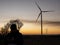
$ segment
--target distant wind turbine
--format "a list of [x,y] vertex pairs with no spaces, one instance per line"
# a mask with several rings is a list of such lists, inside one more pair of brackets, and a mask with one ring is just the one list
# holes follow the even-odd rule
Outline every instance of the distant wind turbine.
[[36,20],[36,22],[37,22],[41,14],[41,36],[43,33],[43,24],[42,17],[42,13],[50,12],[54,12],[52,11],[42,11],[40,7],[37,3],[36,1],[35,3],[40,11],[40,12]]

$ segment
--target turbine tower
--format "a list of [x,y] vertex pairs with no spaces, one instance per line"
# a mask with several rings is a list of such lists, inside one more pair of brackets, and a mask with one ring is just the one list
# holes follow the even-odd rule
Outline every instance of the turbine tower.
[[36,5],[40,11],[40,12],[36,20],[36,23],[41,15],[41,35],[43,35],[43,24],[42,17],[42,13],[51,12],[53,11],[42,11],[40,7],[37,3],[36,1],[35,3]]

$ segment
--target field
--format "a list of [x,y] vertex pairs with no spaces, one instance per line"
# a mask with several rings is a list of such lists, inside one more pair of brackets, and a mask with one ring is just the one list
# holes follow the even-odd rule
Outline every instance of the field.
[[60,35],[41,35],[43,36],[39,35],[24,35],[24,45],[60,45]]
[[[60,45],[60,35],[23,35],[23,39],[24,41],[23,45]],[[0,43],[0,45],[4,45],[4,41],[2,40],[1,39],[3,38],[0,37],[0,41],[3,41],[1,42]]]

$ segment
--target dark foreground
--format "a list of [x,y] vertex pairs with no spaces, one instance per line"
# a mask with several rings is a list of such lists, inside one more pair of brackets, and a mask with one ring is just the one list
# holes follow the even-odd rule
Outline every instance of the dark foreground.
[[[23,35],[24,45],[60,45],[60,35],[42,35],[42,36],[41,35]],[[4,42],[3,40],[1,40],[3,45],[5,45],[3,44]],[[1,42],[0,42],[1,43]],[[1,44],[0,44],[1,45]]]
[[60,45],[60,35],[41,35],[43,36],[39,35],[24,35],[24,45]]

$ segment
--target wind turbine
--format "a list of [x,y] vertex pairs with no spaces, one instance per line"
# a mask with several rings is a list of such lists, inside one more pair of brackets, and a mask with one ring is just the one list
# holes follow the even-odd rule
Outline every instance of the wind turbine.
[[35,3],[40,11],[40,12],[36,20],[36,23],[41,15],[41,35],[43,35],[43,24],[42,17],[42,13],[51,12],[53,11],[43,11],[37,3],[36,1]]

